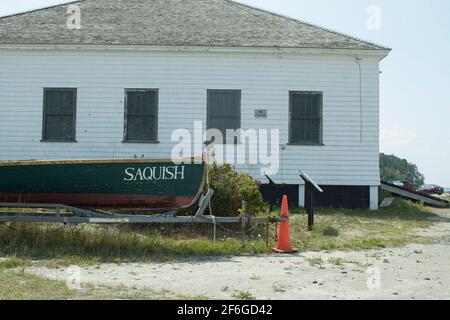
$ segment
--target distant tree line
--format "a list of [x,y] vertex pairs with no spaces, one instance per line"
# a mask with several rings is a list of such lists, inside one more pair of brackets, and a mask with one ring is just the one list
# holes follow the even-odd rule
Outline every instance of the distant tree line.
[[418,167],[414,164],[409,162],[405,159],[402,159],[394,155],[387,155],[381,152],[380,157],[380,162],[381,178],[383,181],[404,180],[409,181],[413,183],[418,186],[423,185],[425,181],[425,178],[423,174],[419,172]]

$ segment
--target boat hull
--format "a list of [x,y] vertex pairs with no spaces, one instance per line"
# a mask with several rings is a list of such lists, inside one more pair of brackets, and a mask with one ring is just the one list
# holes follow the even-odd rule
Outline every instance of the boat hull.
[[204,184],[206,167],[203,163],[195,164],[188,163],[177,165],[171,161],[159,160],[143,160],[83,161],[13,162],[0,163],[0,202],[48,204],[61,204],[85,208],[126,209],[137,208],[153,210],[179,209],[188,207],[194,204],[200,195]]

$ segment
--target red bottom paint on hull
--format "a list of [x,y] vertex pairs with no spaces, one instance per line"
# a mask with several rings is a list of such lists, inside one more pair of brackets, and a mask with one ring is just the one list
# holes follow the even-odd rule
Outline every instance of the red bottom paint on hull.
[[163,210],[184,208],[189,206],[195,201],[195,197],[177,196],[157,196],[135,195],[122,195],[100,194],[58,194],[52,193],[50,194],[0,194],[0,202],[21,203],[54,204],[60,204],[83,208],[108,208],[113,209],[130,208],[148,208],[154,210]]

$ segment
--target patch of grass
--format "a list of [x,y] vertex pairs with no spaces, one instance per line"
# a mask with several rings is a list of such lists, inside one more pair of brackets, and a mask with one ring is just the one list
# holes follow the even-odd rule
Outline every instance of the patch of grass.
[[339,231],[337,229],[330,227],[325,227],[323,231],[323,235],[329,237],[335,237],[339,236]]
[[348,262],[344,259],[339,257],[332,257],[328,259],[327,262],[333,265],[340,266],[341,266],[345,263],[347,263]]
[[241,291],[237,293],[232,295],[232,297],[241,300],[256,300],[256,298],[248,291]]
[[286,292],[286,287],[282,285],[278,284],[273,284],[272,287],[274,292],[276,292],[281,293]]
[[46,300],[65,299],[69,299],[77,295],[76,293],[69,290],[63,282],[54,281],[50,281],[40,277],[28,274],[24,272],[4,272],[0,272],[0,300]]
[[313,258],[308,258],[307,261],[311,266],[318,266],[323,265],[324,262],[322,258],[320,257],[311,257]]
[[427,208],[409,201],[401,200],[396,200],[393,208],[382,209],[378,211],[360,210],[342,210],[322,209],[316,210],[314,230],[308,233],[307,222],[307,214],[302,210],[291,210],[290,220],[292,241],[294,246],[301,251],[343,251],[384,248],[401,246],[411,243],[431,243],[433,239],[416,235],[416,229],[429,228],[433,223],[430,219],[436,216],[429,212]]
[[51,269],[56,268],[66,267],[76,265],[81,267],[86,266],[100,265],[103,261],[100,258],[96,257],[71,256],[70,256],[66,256],[61,258],[47,259],[40,261],[39,265],[44,266]]
[[21,271],[4,271],[0,273],[0,300],[92,300],[133,299],[145,300],[170,299],[204,300],[208,298],[205,296],[194,297],[175,294],[167,290],[162,290],[158,292],[148,289],[144,289],[130,288],[123,286],[112,287],[108,286],[89,286],[83,285],[80,290],[69,289],[64,281],[51,280]]
[[263,278],[261,276],[254,274],[250,277],[250,280],[256,280],[254,281],[258,280],[260,280]]
[[11,258],[5,258],[0,260],[0,272],[6,269],[13,269],[27,266],[31,264],[31,261],[26,260],[13,257]]
[[132,230],[113,227],[81,226],[75,227],[71,226],[63,227],[47,224],[12,224],[6,227],[0,227],[0,256],[15,256],[21,258],[37,260],[54,260],[49,262],[50,266],[85,265],[93,265],[105,262],[114,263],[121,263],[143,261],[155,261],[162,262],[178,259],[223,256],[235,256],[245,254],[255,254],[268,252],[268,247],[264,241],[248,238],[245,248],[242,248],[240,240],[233,238],[220,240],[215,244],[209,239],[193,234],[191,239],[182,239],[178,233],[172,237],[155,233],[152,229],[140,230]]

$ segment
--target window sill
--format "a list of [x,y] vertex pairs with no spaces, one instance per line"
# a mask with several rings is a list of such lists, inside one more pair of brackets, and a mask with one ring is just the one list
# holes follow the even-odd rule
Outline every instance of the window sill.
[[78,141],[76,140],[67,140],[51,139],[43,139],[41,140],[40,141],[40,142],[45,143],[78,143]]
[[315,147],[322,147],[326,145],[322,143],[292,143],[288,143],[287,146],[298,146]]
[[121,142],[125,144],[160,144],[160,141],[146,140],[125,140]]

